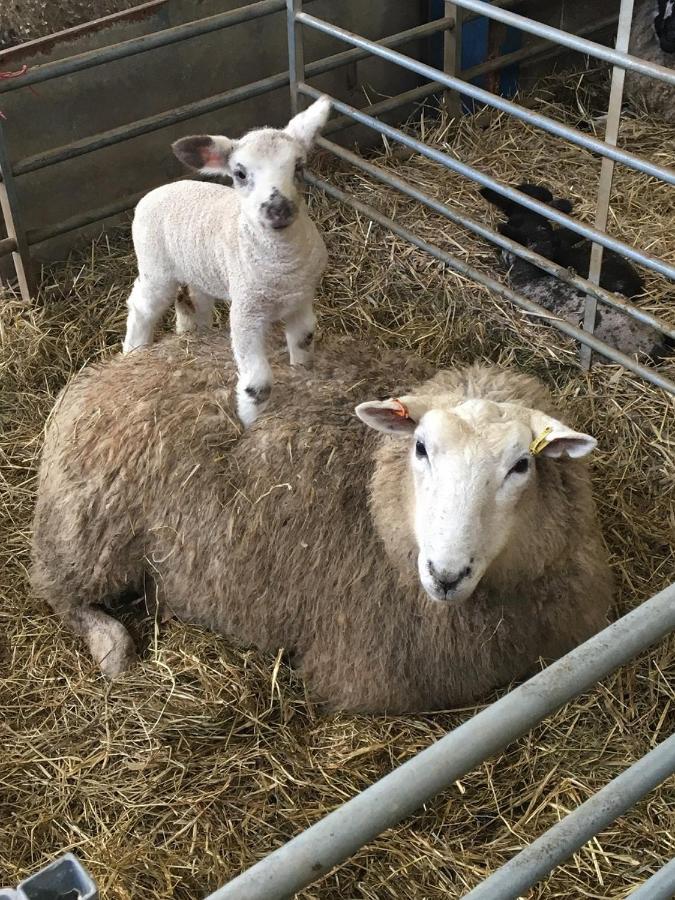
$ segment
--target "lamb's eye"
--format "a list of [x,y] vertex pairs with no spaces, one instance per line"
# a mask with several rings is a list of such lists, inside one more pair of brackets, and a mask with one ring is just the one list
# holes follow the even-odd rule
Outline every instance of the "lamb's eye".
[[522,457],[513,465],[508,474],[507,477],[513,474],[523,474],[528,470],[530,463],[529,457]]
[[295,166],[295,174],[298,178],[302,175],[304,166],[302,160],[297,160]]
[[240,166],[235,169],[234,174],[235,179],[241,183],[242,183],[246,180],[247,174],[245,168]]
[[417,439],[415,447],[415,451],[416,457],[420,459],[427,458],[428,454],[425,446],[423,442]]

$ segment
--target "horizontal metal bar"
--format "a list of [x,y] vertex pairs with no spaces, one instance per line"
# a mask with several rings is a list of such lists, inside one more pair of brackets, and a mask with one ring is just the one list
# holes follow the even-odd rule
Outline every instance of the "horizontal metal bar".
[[17,245],[16,241],[12,238],[8,238],[0,239],[0,258],[1,258],[14,252],[17,250]]
[[629,895],[629,900],[671,900],[675,895],[675,859],[673,859]]
[[628,70],[637,72],[675,86],[675,70],[623,53],[556,28],[507,10],[499,8],[481,0],[453,0],[457,6],[475,13],[535,35],[581,53],[604,61]]
[[592,350],[635,373],[646,381],[675,395],[675,383],[655,370],[646,367],[636,362],[630,357],[563,319],[556,318],[549,311],[529,298],[513,290],[501,282],[470,266],[455,256],[424,240],[372,207],[356,200],[337,188],[308,173],[304,176],[308,182],[320,188],[330,195],[359,211],[379,224],[393,232],[447,265],[454,270],[484,286],[510,302],[545,320],[560,331],[592,349]]
[[[378,44],[385,47],[393,47],[398,46],[431,36],[443,31],[449,30],[454,23],[450,18],[443,17],[385,37],[378,40]],[[332,70],[341,66],[365,59],[371,55],[370,51],[359,48],[353,48],[305,65],[305,77],[312,77]]]
[[[670,278],[675,280],[675,267],[661,260],[612,237],[561,212],[511,187],[502,184],[491,177],[443,152],[430,147],[402,131],[384,123],[330,96],[332,108],[388,137],[405,145],[434,161],[514,201],[579,234]],[[317,99],[322,93],[302,82],[299,86],[300,92]]]
[[[509,114],[518,119],[552,134],[565,139],[571,143],[625,165],[675,186],[675,170],[652,163],[637,156],[513,102],[391,49],[303,12],[296,15],[296,21],[358,47],[371,49],[372,54],[459,92]],[[675,83],[675,71],[672,77]]]
[[[430,82],[397,95],[382,100],[368,106],[360,111],[371,116],[384,114],[405,105],[419,101],[438,91],[442,86],[436,82]],[[333,119],[322,129],[322,133],[326,135],[333,134],[350,127],[354,127],[354,122],[349,116],[343,115]]]
[[33,246],[74,230],[87,226],[114,216],[133,208],[148,191],[146,190],[122,198],[114,203],[71,217],[56,224],[28,231],[27,236],[29,245]]
[[554,868],[568,858],[594,836],[624,814],[643,797],[675,772],[675,734],[673,734],[570,813],[466,895],[464,900],[516,900]]
[[52,150],[33,155],[15,163],[13,169],[14,176],[19,176],[48,167],[53,165],[175,124],[255,97],[285,86],[289,81],[288,72],[277,74],[183,106],[115,128]]
[[[554,57],[563,52],[565,48],[555,47],[551,50],[549,42],[541,42],[526,47],[513,53],[498,57],[487,62],[463,71],[461,76],[467,80],[505,67],[513,63],[534,59]],[[392,111],[408,104],[417,102],[443,89],[443,84],[433,81],[370,105],[359,111],[372,116],[379,115]],[[332,119],[321,133],[328,135],[353,126],[353,121],[347,116],[340,116]],[[585,27],[580,33],[592,33],[617,22],[617,16],[612,16],[594,25]],[[308,64],[306,68],[306,74],[311,75],[310,69],[313,64]],[[350,53],[355,51],[345,51]]]
[[[485,61],[461,72],[461,77],[468,81],[481,76],[536,57],[545,59],[557,56],[563,52],[566,48],[558,46],[553,46],[547,41],[538,41],[526,45],[520,49]],[[594,23],[583,27],[577,32],[577,36],[584,36],[602,31],[616,24],[618,20],[618,15],[613,15]]]
[[324,875],[382,832],[396,824],[478,765],[507,746],[538,723],[675,628],[675,585],[671,585],[535,676],[488,707],[331,813],[210,896],[208,900],[276,900],[288,897]]
[[285,0],[259,0],[250,5],[145,35],[105,47],[92,50],[63,59],[30,68],[20,78],[0,80],[0,93],[4,93],[113,61],[203,35],[278,12],[285,9]]
[[320,137],[316,141],[317,145],[370,175],[382,183],[403,193],[440,215],[534,265],[560,280],[596,297],[602,302],[672,338],[675,340],[675,328],[656,316],[642,310],[625,300],[580,276],[574,275],[567,269],[489,228],[422,192],[409,183],[386,170],[367,162],[363,158],[332,142]]
[[[289,77],[286,71],[174,109],[59,147],[17,161],[13,167],[13,175],[20,176],[96,150],[122,142],[237,103],[288,85]],[[370,54],[357,48],[333,55],[306,66],[306,73],[312,76],[323,73],[360,59],[367,58]],[[413,41],[446,29],[451,20],[441,19],[384,38],[381,43],[387,46],[393,46]]]

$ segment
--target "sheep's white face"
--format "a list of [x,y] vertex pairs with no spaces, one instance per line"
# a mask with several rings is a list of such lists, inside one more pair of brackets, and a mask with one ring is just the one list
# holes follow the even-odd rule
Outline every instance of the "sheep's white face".
[[397,400],[361,404],[356,411],[361,419],[378,430],[409,438],[409,460],[415,505],[411,515],[418,551],[417,566],[421,585],[433,601],[462,601],[470,597],[491,565],[508,545],[519,521],[519,512],[523,498],[537,473],[530,445],[542,434],[546,435],[541,455],[583,457],[597,445],[591,436],[576,432],[541,412],[513,404],[471,399],[449,409],[433,406],[422,397],[405,397]]
[[300,188],[302,169],[317,133],[327,120],[331,105],[326,97],[322,97],[304,111],[295,116],[284,129],[263,128],[250,132],[237,141],[226,137],[203,135],[183,138],[173,144],[173,151],[182,162],[204,174],[230,175],[241,200],[241,209],[254,227],[281,231],[295,222],[302,199]]

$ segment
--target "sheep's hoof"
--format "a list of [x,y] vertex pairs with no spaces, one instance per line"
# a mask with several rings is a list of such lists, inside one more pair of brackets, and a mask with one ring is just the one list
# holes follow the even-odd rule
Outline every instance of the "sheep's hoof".
[[138,661],[138,655],[133,640],[126,630],[121,634],[115,629],[116,634],[112,634],[109,630],[102,630],[89,636],[89,641],[91,652],[105,677],[112,680],[124,673]]

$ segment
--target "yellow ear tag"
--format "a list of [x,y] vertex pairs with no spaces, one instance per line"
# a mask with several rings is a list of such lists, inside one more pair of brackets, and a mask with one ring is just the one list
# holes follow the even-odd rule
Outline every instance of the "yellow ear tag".
[[392,402],[396,405],[394,409],[394,414],[402,418],[407,419],[409,418],[409,414],[407,409],[403,403],[399,400],[395,398],[392,398]]
[[535,456],[541,453],[548,443],[547,437],[553,429],[548,425],[541,433],[539,436],[532,441],[529,447],[530,453]]

